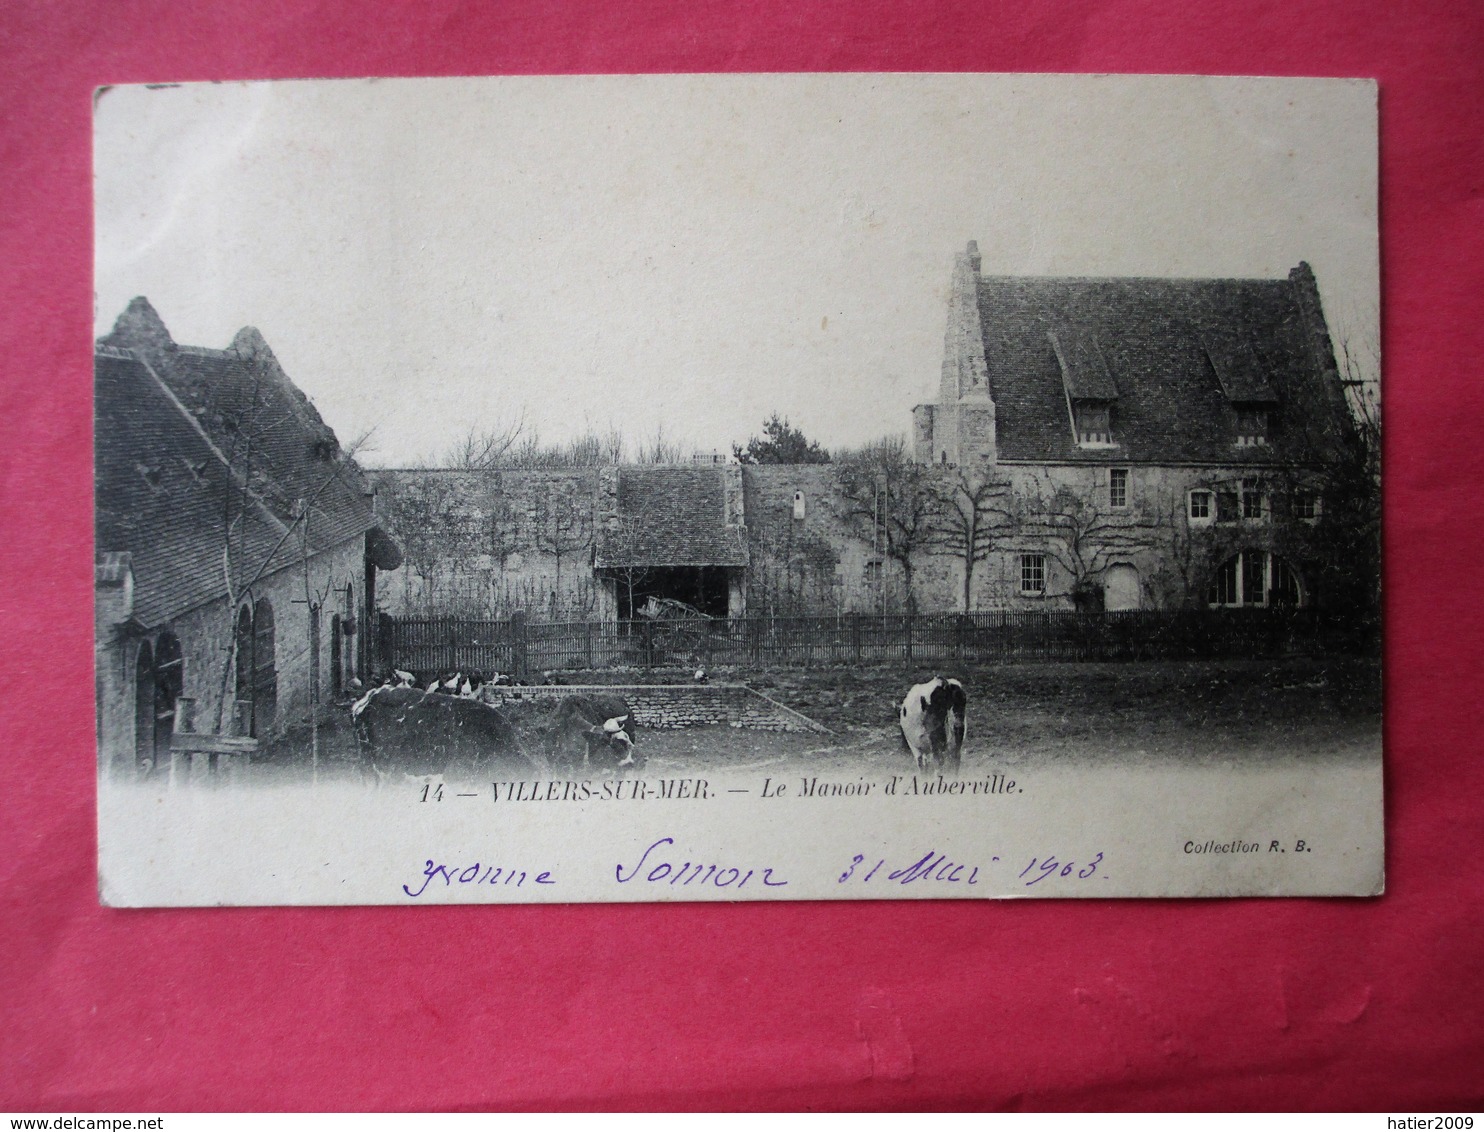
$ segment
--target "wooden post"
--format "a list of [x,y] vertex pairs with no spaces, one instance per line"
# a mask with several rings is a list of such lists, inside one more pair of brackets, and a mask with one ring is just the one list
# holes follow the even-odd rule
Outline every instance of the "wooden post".
[[524,679],[528,674],[528,661],[526,627],[526,613],[522,610],[517,610],[512,613],[510,621],[513,666],[517,675]]

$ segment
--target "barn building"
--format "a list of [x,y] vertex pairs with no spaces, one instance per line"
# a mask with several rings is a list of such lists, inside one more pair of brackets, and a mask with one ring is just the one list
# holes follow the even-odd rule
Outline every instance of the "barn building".
[[196,702],[200,729],[270,739],[341,693],[369,663],[360,627],[375,604],[376,573],[400,565],[398,546],[379,528],[363,474],[303,394],[290,381],[257,331],[245,328],[224,351],[178,345],[147,301],[139,297],[95,348],[95,616],[97,720],[101,770],[106,774],[157,766],[165,758],[177,700],[184,695]]

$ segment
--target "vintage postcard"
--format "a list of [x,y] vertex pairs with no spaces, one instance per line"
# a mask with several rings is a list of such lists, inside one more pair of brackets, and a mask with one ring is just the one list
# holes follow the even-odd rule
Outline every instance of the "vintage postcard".
[[116,906],[176,905],[1377,894],[1383,886],[1376,86],[1368,81],[1134,76],[706,75],[335,81],[114,87],[96,94],[96,645],[100,899]]

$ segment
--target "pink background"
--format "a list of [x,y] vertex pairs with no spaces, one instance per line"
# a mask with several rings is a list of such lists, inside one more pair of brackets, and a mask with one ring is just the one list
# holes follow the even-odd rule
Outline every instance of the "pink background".
[[[240,0],[227,4],[12,0],[0,7],[0,407],[0,1108],[68,1110],[564,1107],[1145,1107],[1445,1109],[1484,1105],[1484,756],[1480,742],[1479,484],[1484,483],[1484,316],[1484,7],[1472,3],[1292,2],[889,0],[873,3],[489,3],[443,0],[400,6],[327,0]],[[1388,894],[1379,900],[798,904],[732,906],[108,911],[95,902],[91,639],[89,91],[101,83],[232,78],[715,70],[1035,70],[1373,76],[1381,80],[1383,305],[1388,417]]]

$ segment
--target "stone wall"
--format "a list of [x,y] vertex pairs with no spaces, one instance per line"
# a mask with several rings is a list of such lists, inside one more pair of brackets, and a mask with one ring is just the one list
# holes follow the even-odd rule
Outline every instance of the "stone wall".
[[[98,732],[101,770],[105,775],[127,772],[136,758],[135,738],[137,721],[136,674],[141,645],[147,642],[154,656],[165,634],[173,634],[180,644],[182,696],[196,699],[200,730],[216,731],[225,672],[226,697],[235,700],[236,674],[230,662],[237,612],[223,598],[193,609],[141,637],[120,634],[102,621],[117,611],[100,605],[97,641]],[[317,667],[311,646],[310,620],[305,596],[305,575],[302,567],[287,568],[257,582],[252,599],[266,598],[274,610],[274,648],[278,695],[274,719],[259,723],[260,738],[268,738],[307,718],[312,707],[312,692],[317,674],[319,705],[329,704],[332,686],[331,614],[345,615],[346,586],[351,585],[354,603],[363,601],[364,539],[357,538],[313,557],[308,564],[309,592],[321,606]],[[354,670],[354,649],[347,643],[343,670],[348,677]],[[364,625],[364,613],[357,604],[355,616]]]
[[724,725],[751,730],[804,732],[825,730],[822,726],[744,685],[736,684],[520,686],[503,689],[503,703],[562,697],[577,694],[608,694],[622,696],[629,705],[640,728],[675,729],[705,725]]
[[402,570],[378,580],[378,606],[394,615],[405,617],[452,615],[502,619],[517,610],[549,620],[609,619],[615,615],[613,590],[594,577],[592,559],[597,525],[600,475],[612,469],[582,469],[457,471],[445,470],[385,470],[371,473],[379,517],[405,551]]
[[[977,472],[1004,486],[984,518],[990,533],[985,557],[974,563],[967,605],[970,610],[1097,608],[1114,567],[1127,586],[1134,572],[1140,609],[1202,605],[1212,570],[1244,548],[1280,554],[1301,570],[1320,553],[1314,525],[1285,516],[1280,501],[1305,479],[1302,475],[1240,468],[1118,465],[1128,472],[1126,505],[1111,507],[1108,466],[1001,464]],[[556,556],[539,548],[535,528],[565,514],[580,544],[592,529],[574,515],[602,515],[601,500],[612,493],[613,470],[450,472],[381,472],[378,510],[408,553],[403,570],[381,577],[379,605],[399,617],[431,614],[502,617],[519,608],[538,620],[606,620],[616,616],[615,593],[591,568],[591,549],[565,552],[558,576]],[[731,604],[752,616],[829,615],[852,612],[902,612],[906,605],[903,571],[873,540],[870,518],[857,515],[840,490],[839,465],[753,465],[728,470],[738,483],[749,560]],[[913,555],[913,598],[920,613],[964,610],[964,554],[941,544]],[[1271,501],[1262,520],[1192,522],[1187,515],[1190,490],[1238,491],[1244,479],[1260,478]],[[1022,556],[1043,556],[1044,588],[1032,594],[1022,588]],[[936,465],[928,473],[941,489],[960,478],[957,467]]]

